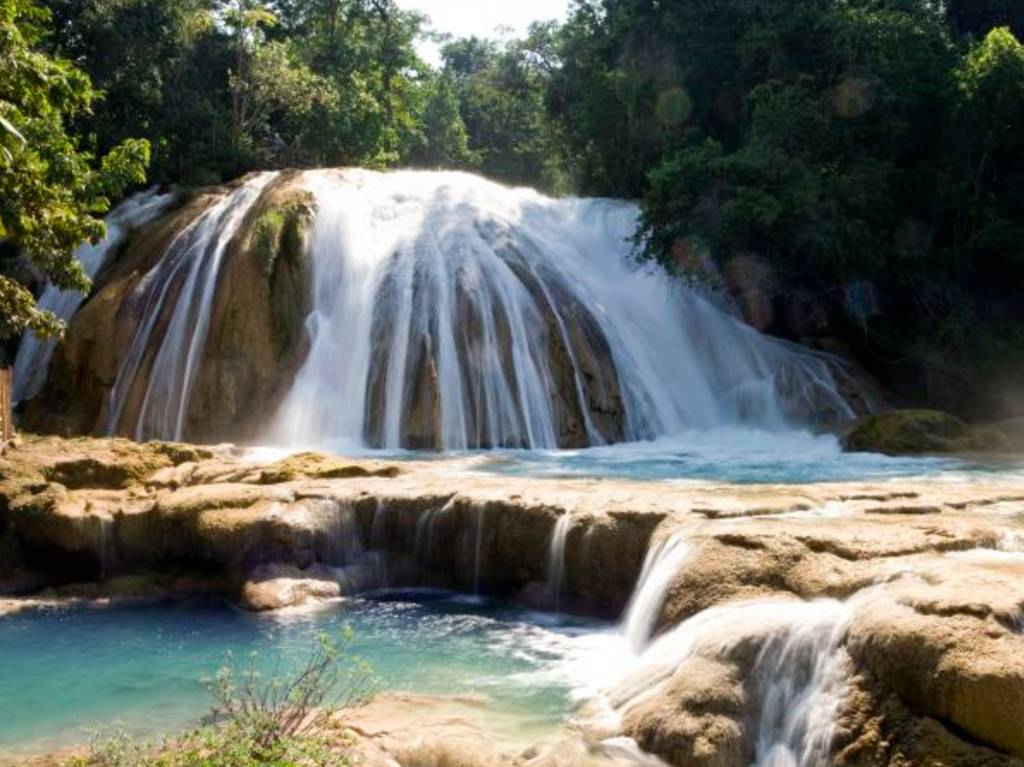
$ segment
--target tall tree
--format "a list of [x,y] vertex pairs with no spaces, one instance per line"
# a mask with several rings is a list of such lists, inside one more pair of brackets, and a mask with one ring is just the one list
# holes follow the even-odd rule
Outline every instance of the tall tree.
[[[49,14],[32,0],[0,0],[0,239],[20,250],[49,282],[62,289],[88,290],[90,284],[73,252],[82,241],[102,238],[104,231],[100,216],[109,208],[111,199],[121,194],[128,185],[144,181],[150,146],[143,140],[129,140],[113,148],[98,162],[68,130],[68,122],[88,113],[96,95],[87,76],[68,62],[45,54],[41,47]],[[8,276],[0,276],[0,340],[27,329],[41,335],[59,334],[63,327],[56,317],[37,308],[31,291]]]

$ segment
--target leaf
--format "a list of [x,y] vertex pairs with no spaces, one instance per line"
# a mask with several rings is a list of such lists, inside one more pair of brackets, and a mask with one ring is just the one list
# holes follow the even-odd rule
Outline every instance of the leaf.
[[10,134],[23,145],[27,145],[27,141],[17,129],[6,119],[0,114],[0,125],[6,132]]

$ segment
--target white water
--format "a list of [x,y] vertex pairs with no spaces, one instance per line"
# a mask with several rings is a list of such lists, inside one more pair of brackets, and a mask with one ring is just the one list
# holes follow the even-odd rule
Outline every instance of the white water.
[[568,513],[563,513],[557,520],[553,529],[551,541],[549,547],[548,578],[548,589],[550,593],[554,609],[556,613],[560,611],[562,597],[565,586],[564,582],[565,570],[565,553],[568,534],[572,524],[572,516]]
[[[847,628],[857,606],[872,597],[871,589],[846,602],[831,600],[802,601],[770,600],[737,603],[708,608],[651,640],[651,629],[669,588],[685,567],[692,546],[678,533],[652,544],[625,617],[617,630],[586,634],[568,640],[550,674],[569,682],[579,702],[589,704],[582,710],[583,724],[601,731],[619,731],[627,713],[680,683],[694,693],[686,663],[699,658],[737,665],[738,683],[744,686],[753,729],[748,733],[754,746],[752,767],[818,767],[830,763],[850,671],[849,658],[844,647]],[[753,645],[756,656],[752,663],[748,659]]]
[[[173,200],[173,194],[159,194],[155,189],[131,196],[109,213],[105,221],[106,235],[100,242],[83,244],[74,253],[90,280],[94,278],[132,229],[142,226],[159,216]],[[29,332],[22,339],[14,365],[14,402],[28,400],[36,396],[44,384],[56,341],[39,339]],[[38,299],[38,308],[51,312],[65,322],[71,319],[87,296],[77,291],[63,291],[49,284]]]
[[[613,382],[589,381],[570,337],[597,333],[590,346],[608,344],[625,410],[624,439],[642,439],[731,423],[785,429],[791,412],[812,410],[811,401],[851,416],[824,358],[762,335],[717,308],[697,291],[676,285],[654,266],[636,267],[630,259],[638,209],[632,204],[608,200],[552,200],[527,189],[511,189],[462,173],[355,171],[307,173],[318,207],[310,238],[314,278],[313,311],[308,321],[312,349],[279,413],[272,436],[285,444],[463,449],[499,446],[548,448],[557,446],[560,416],[579,410],[591,445],[606,441],[596,422],[595,400],[614,390]],[[572,366],[572,385],[558,384],[550,362],[552,348],[561,348]],[[416,403],[427,434],[409,434],[409,419]]]
[[[212,308],[226,249],[249,209],[275,174],[264,173],[256,176],[214,204],[178,234],[162,257],[135,288],[131,301],[141,309],[142,321],[121,364],[116,381],[109,394],[107,432],[112,433],[128,429],[136,439],[153,438],[183,439],[186,408],[205,344]],[[133,424],[121,424],[122,417],[144,359],[149,353],[153,355],[139,413]],[[168,315],[166,327],[161,336],[155,331]]]
[[638,654],[648,645],[667,594],[686,561],[692,553],[692,547],[680,533],[673,535],[652,545],[646,555],[641,574],[622,621],[622,630],[632,651]]

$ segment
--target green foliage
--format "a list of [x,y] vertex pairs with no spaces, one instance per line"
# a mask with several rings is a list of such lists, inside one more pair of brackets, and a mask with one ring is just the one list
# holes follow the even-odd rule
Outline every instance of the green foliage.
[[455,168],[472,167],[479,163],[479,158],[469,149],[467,129],[460,113],[460,104],[451,76],[446,74],[439,77],[428,100],[423,116],[423,133],[424,147],[414,159],[427,166]]
[[1006,288],[1024,279],[1024,52],[1009,26],[1024,20],[1011,1],[933,3],[928,0],[781,0],[723,0],[713,3],[577,0],[573,15],[559,34],[560,62],[549,84],[548,105],[578,166],[583,191],[642,198],[643,228],[638,243],[642,254],[684,271],[694,266],[694,242],[722,265],[738,254],[755,254],[768,263],[783,285],[821,295],[840,293],[845,285],[878,285],[886,299],[866,333],[895,357],[928,347],[976,356],[977,325],[1019,319],[1020,301]]
[[[50,15],[31,0],[0,0],[0,175],[0,238],[20,249],[45,278],[62,289],[87,291],[90,283],[72,253],[82,241],[102,239],[104,232],[101,216],[128,185],[144,181],[144,170],[149,161],[149,144],[143,140],[127,140],[111,148],[96,165],[94,157],[69,130],[69,123],[90,113],[95,94],[88,77],[69,62],[46,55],[41,48],[42,31]],[[61,333],[63,325],[51,314],[38,310],[29,290],[8,277],[0,276],[0,341],[27,329],[43,336]]]
[[449,42],[443,49],[444,67],[437,88],[453,91],[458,101],[458,114],[467,134],[468,152],[461,153],[453,166],[473,168],[489,177],[512,183],[531,184],[556,192],[570,191],[571,181],[561,149],[561,138],[557,127],[548,117],[546,99],[557,60],[554,50],[556,31],[551,25],[533,25],[527,39],[501,44],[473,37]]
[[94,738],[88,757],[74,761],[74,767],[247,767],[261,765],[275,767],[344,767],[350,763],[347,754],[351,739],[338,718],[344,709],[364,704],[374,692],[375,680],[367,664],[347,653],[353,635],[347,628],[336,641],[325,635],[317,637],[302,668],[290,677],[276,673],[264,678],[255,653],[241,667],[231,662],[204,683],[216,701],[210,717],[212,723],[157,744],[142,744],[123,732],[104,733]]
[[419,122],[429,90],[427,66],[416,56],[414,42],[424,22],[420,16],[402,10],[391,0],[87,0],[43,0],[56,14],[51,43],[61,54],[81,63],[105,94],[103,110],[81,117],[79,128],[96,136],[101,147],[111,147],[130,135],[148,136],[155,147],[153,175],[161,180],[197,184],[217,183],[259,168],[305,165],[358,165],[380,167],[404,161],[423,144]]
[[272,277],[279,259],[284,259],[294,261],[301,257],[303,249],[304,226],[311,212],[311,201],[304,199],[290,202],[282,206],[273,208],[262,214],[253,227],[253,249],[265,275],[268,279]]

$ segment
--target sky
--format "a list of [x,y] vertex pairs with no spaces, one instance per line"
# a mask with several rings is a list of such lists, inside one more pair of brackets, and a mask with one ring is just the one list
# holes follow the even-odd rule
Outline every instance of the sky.
[[[569,5],[569,0],[399,0],[399,6],[418,11],[430,17],[434,30],[451,34],[456,37],[475,36],[494,37],[499,26],[510,26],[514,33],[524,33],[531,22],[539,20],[564,19]],[[435,44],[424,42],[421,46],[421,55],[435,65],[440,62],[439,47]]]

